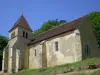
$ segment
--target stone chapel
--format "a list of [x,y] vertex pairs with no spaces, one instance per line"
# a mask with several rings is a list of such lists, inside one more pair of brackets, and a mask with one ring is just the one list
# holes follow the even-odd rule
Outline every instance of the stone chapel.
[[3,52],[2,67],[2,71],[5,72],[14,73],[12,72],[17,72],[24,69],[37,69],[41,68],[54,66],[68,63],[72,63],[74,62],[83,60],[87,58],[98,57],[100,56],[100,49],[99,49],[97,41],[95,35],[93,31],[92,24],[91,20],[86,16],[81,17],[68,23],[66,23],[55,28],[51,29],[36,36],[31,35],[34,33],[23,15],[22,14],[13,26],[9,31],[9,40],[8,45],[4,48]]

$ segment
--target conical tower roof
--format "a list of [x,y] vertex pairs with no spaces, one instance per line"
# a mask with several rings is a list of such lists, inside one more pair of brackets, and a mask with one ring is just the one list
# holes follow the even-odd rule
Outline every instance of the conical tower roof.
[[10,32],[18,26],[22,28],[24,28],[30,31],[32,31],[32,30],[29,25],[24,16],[22,15],[24,14],[22,14],[13,26],[9,31]]

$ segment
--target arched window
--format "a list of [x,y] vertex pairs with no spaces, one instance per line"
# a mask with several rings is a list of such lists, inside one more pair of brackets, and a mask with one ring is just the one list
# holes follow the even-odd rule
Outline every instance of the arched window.
[[26,33],[26,38],[28,38],[28,33]]
[[28,33],[23,31],[23,37],[28,38]]
[[23,30],[23,37],[25,37],[25,32]]
[[58,41],[56,41],[55,44],[55,50],[58,51],[59,50],[58,45]]
[[85,47],[85,55],[88,56],[90,55],[90,48],[88,44],[86,44]]
[[36,48],[34,51],[34,55],[36,56]]

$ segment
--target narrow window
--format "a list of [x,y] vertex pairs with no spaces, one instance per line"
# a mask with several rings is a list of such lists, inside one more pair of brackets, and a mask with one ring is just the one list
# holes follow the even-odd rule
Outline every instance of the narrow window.
[[23,30],[23,37],[25,37],[25,32]]
[[34,55],[36,56],[36,48],[35,51]]
[[26,33],[26,38],[28,38],[28,33]]
[[90,47],[87,45],[85,45],[85,52],[86,56],[89,56],[90,54]]
[[55,50],[58,51],[58,41],[56,41],[55,44]]

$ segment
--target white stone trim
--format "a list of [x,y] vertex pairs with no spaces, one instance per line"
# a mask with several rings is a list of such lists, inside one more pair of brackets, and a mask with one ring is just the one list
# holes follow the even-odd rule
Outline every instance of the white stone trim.
[[3,55],[2,64],[2,72],[4,72],[4,65],[5,55],[5,51],[3,51]]
[[11,73],[12,73],[12,55],[13,47],[12,49],[10,46],[9,50],[8,54],[9,52],[8,64],[8,72]]

